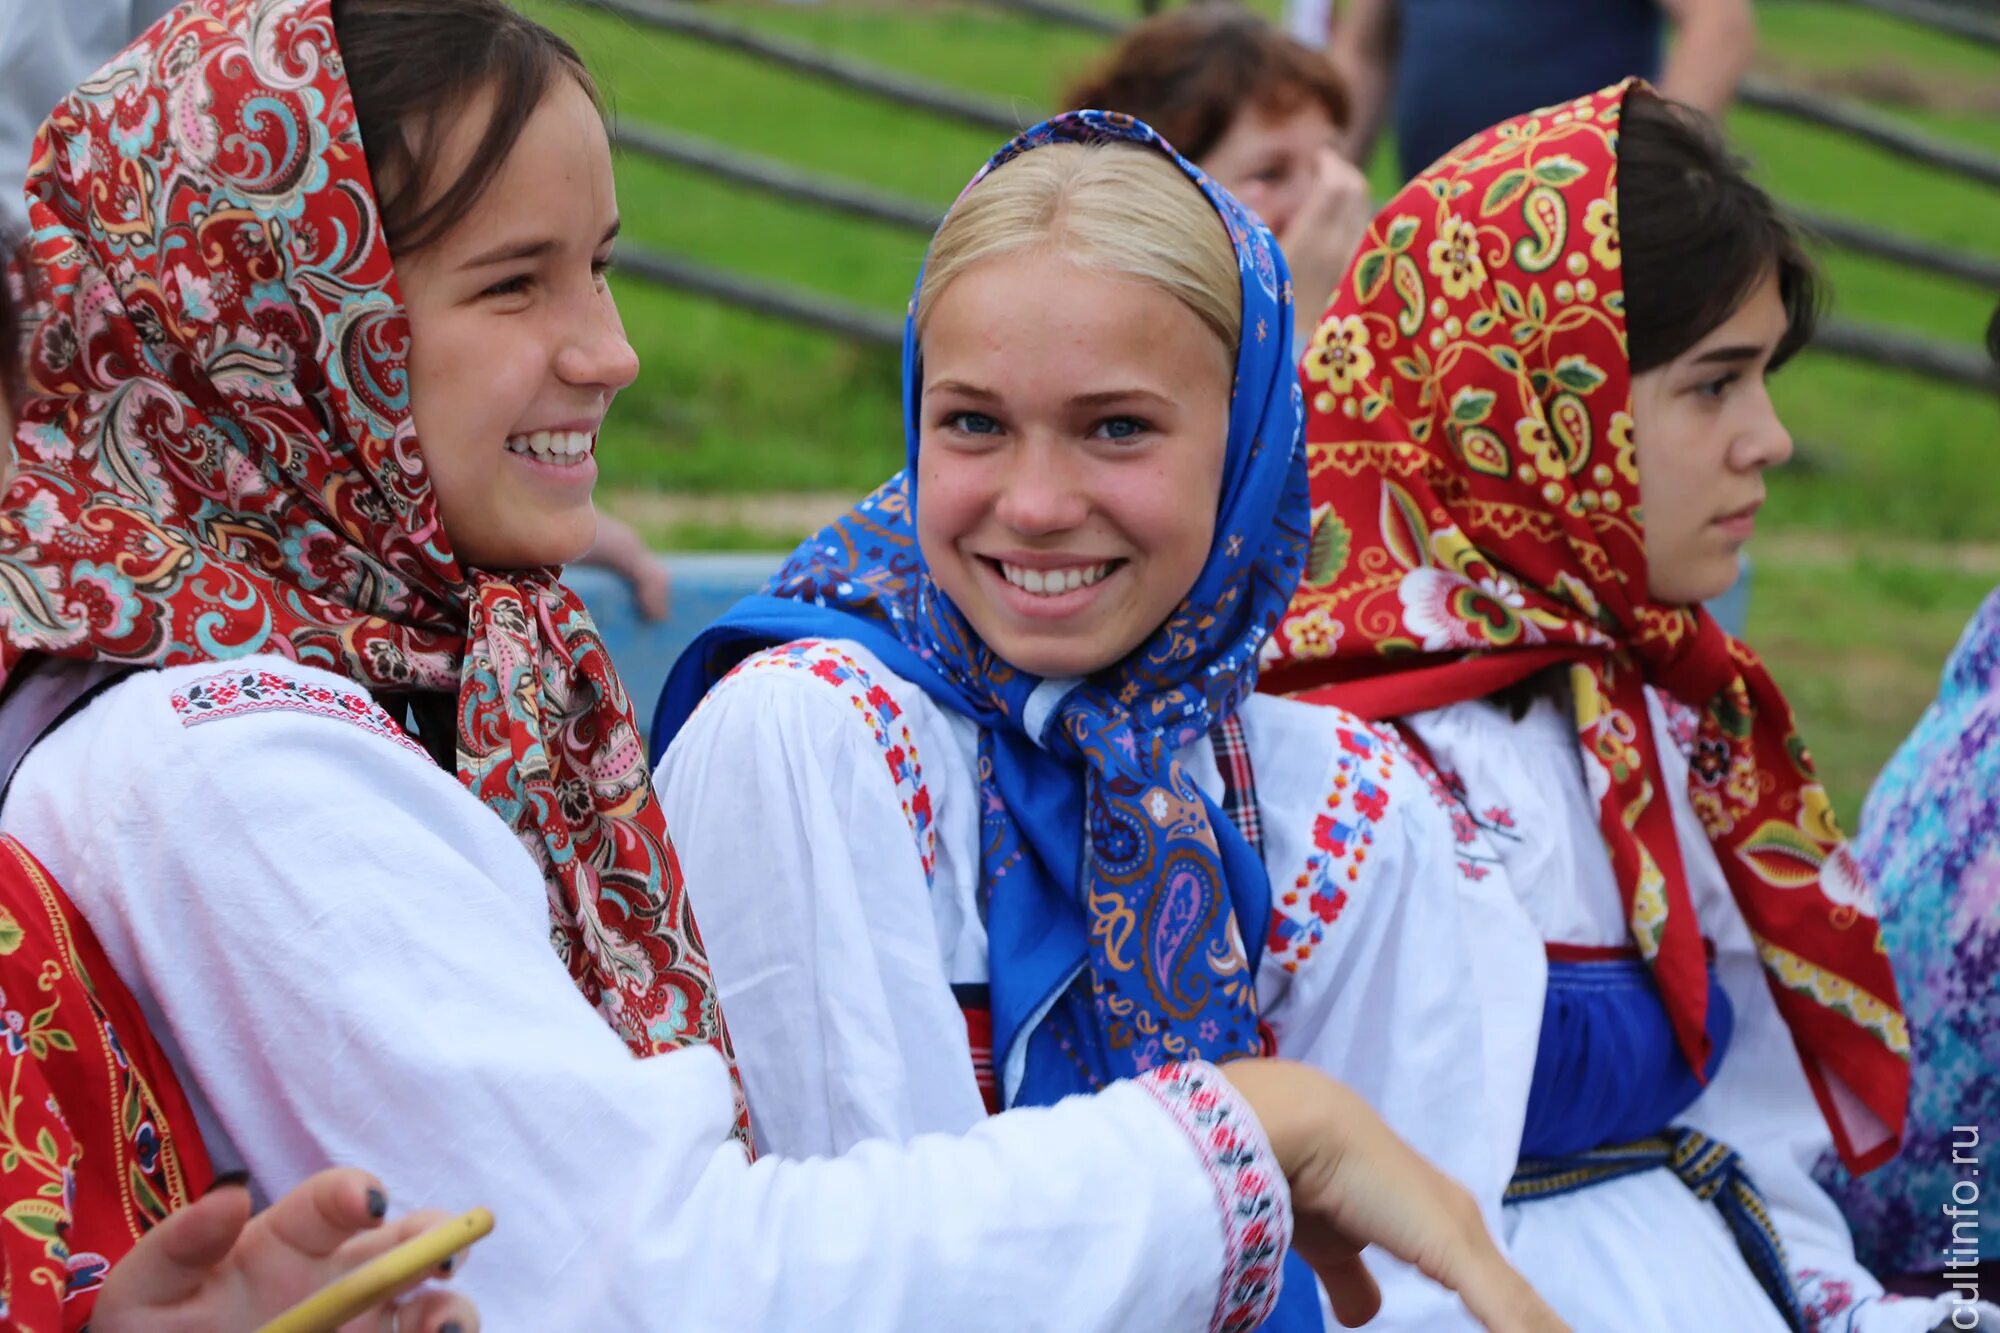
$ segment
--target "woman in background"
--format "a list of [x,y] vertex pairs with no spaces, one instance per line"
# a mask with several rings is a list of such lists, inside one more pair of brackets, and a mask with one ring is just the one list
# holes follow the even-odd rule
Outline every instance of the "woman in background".
[[1278,239],[1294,282],[1295,354],[1303,357],[1320,312],[1366,230],[1372,211],[1367,180],[1337,149],[1349,113],[1347,91],[1324,53],[1298,43],[1259,15],[1236,4],[1207,0],[1139,22],[1061,95],[1063,107],[1121,112],[1145,122],[1259,217]]

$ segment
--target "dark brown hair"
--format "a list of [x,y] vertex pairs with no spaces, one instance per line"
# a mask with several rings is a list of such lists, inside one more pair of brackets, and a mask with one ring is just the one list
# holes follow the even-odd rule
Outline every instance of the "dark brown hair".
[[1146,20],[1130,30],[1092,71],[1074,83],[1063,97],[1065,108],[1109,110],[1135,116],[1165,136],[1184,157],[1197,162],[1209,154],[1246,107],[1281,115],[1309,102],[1317,102],[1336,126],[1345,126],[1350,110],[1344,85],[1326,55],[1294,40],[1261,17],[1225,0],[1208,0]]
[[[386,236],[395,254],[415,253],[446,235],[474,208],[549,90],[563,77],[572,78],[603,110],[598,91],[576,50],[560,36],[513,10],[504,0],[333,0],[333,21]],[[437,155],[453,116],[488,88],[496,92],[485,131],[454,180],[439,181]]]
[[1769,195],[1749,178],[1745,164],[1728,151],[1712,122],[1701,113],[1642,88],[1628,94],[1622,111],[1618,144],[1618,207],[1630,366],[1636,375],[1673,361],[1730,318],[1766,277],[1775,273],[1789,325],[1771,364],[1778,367],[1812,338],[1819,319],[1824,285],[1798,236]]

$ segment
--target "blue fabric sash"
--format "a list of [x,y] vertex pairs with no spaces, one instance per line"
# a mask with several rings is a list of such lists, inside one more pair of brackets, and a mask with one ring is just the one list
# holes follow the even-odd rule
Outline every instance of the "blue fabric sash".
[[[1683,1114],[1703,1090],[1681,1050],[1650,971],[1636,957],[1585,961],[1552,960],[1521,1148],[1523,1157],[1558,1157],[1654,1134]],[[1707,1025],[1712,1050],[1707,1075],[1712,1078],[1727,1049],[1733,1028],[1733,1011],[1725,992],[1711,969]]]

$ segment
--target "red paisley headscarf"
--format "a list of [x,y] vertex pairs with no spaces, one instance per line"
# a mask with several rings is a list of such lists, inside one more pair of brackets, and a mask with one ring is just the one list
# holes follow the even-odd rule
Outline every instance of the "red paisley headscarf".
[[731,1055],[710,974],[625,691],[581,602],[550,573],[469,571],[453,558],[412,423],[407,372],[410,336],[363,151],[327,0],[193,0],[171,13],[60,105],[38,135],[28,183],[31,252],[44,302],[33,328],[15,474],[0,520],[0,678],[31,654],[163,666],[273,652],[344,675],[370,690],[447,692],[456,697],[457,775],[520,836],[547,878],[553,943],[579,987],[636,1054],[706,1042]]
[[1412,181],[1377,217],[1301,364],[1315,523],[1306,577],[1268,649],[1262,687],[1388,718],[1483,696],[1554,664],[1567,663],[1583,760],[1637,948],[1653,970],[1683,1051],[1695,1071],[1708,1066],[1706,965],[1644,695],[1649,683],[1700,712],[1690,790],[1844,1160],[1857,1171],[1886,1161],[1900,1142],[1908,1083],[1908,1036],[1868,890],[1850,858],[1782,695],[1755,654],[1699,609],[1651,601],[1647,589],[1620,264],[1616,140],[1626,84],[1491,128]]

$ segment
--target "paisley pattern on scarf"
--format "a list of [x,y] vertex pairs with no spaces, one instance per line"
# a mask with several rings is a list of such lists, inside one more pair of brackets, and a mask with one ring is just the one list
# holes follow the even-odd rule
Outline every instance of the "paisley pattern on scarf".
[[214,1178],[192,1112],[136,1001],[122,985],[87,924],[39,862],[12,838],[0,838],[0,1100],[0,1327],[28,1329],[80,1328],[86,1325],[107,1271],[153,1226],[206,1191]]
[[1466,143],[1406,187],[1376,217],[1302,363],[1314,519],[1305,579],[1271,647],[1263,688],[1339,704],[1366,717],[1399,716],[1482,696],[1554,664],[1568,664],[1580,750],[1637,947],[1654,972],[1690,1067],[1707,1068],[1707,970],[1645,706],[1649,683],[1700,712],[1691,795],[1762,955],[1768,978],[1844,1159],[1862,1170],[1893,1155],[1903,1130],[1909,1042],[1867,884],[1854,868],[1784,698],[1758,658],[1700,611],[1648,598],[1620,264],[1616,140],[1627,84],[1506,122]]
[[0,677],[32,653],[161,666],[272,652],[335,671],[372,690],[450,692],[456,696],[458,776],[519,835],[547,878],[554,943],[577,985],[636,1054],[707,1042],[730,1054],[709,973],[625,691],[581,602],[547,570],[497,574],[463,569],[451,554],[413,427],[408,376],[409,335],[326,0],[197,0],[172,12],[61,104],[38,136],[28,184],[33,258],[44,286],[32,331],[29,390],[14,441],[20,462],[0,519]]
[[1258,221],[1140,122],[1105,112],[1071,112],[1030,130],[1003,148],[967,187],[968,192],[1016,156],[1054,142],[1127,143],[1170,155],[1214,206],[1240,261],[1243,317],[1217,532],[1209,558],[1188,595],[1157,631],[1122,661],[1081,682],[1031,679],[993,654],[928,575],[911,524],[922,373],[913,319],[905,331],[906,467],[855,510],[802,545],[762,596],[742,603],[683,656],[662,700],[654,751],[662,750],[710,684],[753,649],[803,637],[853,638],[982,730],[982,902],[988,923],[997,1060],[1016,1071],[1009,1103],[1035,1105],[1172,1062],[1256,1053],[1260,1047],[1249,940],[1261,941],[1270,891],[1261,862],[1172,757],[1239,704],[1254,686],[1259,649],[1298,580],[1304,551],[1305,480],[1297,444],[1301,407],[1288,349],[1290,283],[1274,241]]

